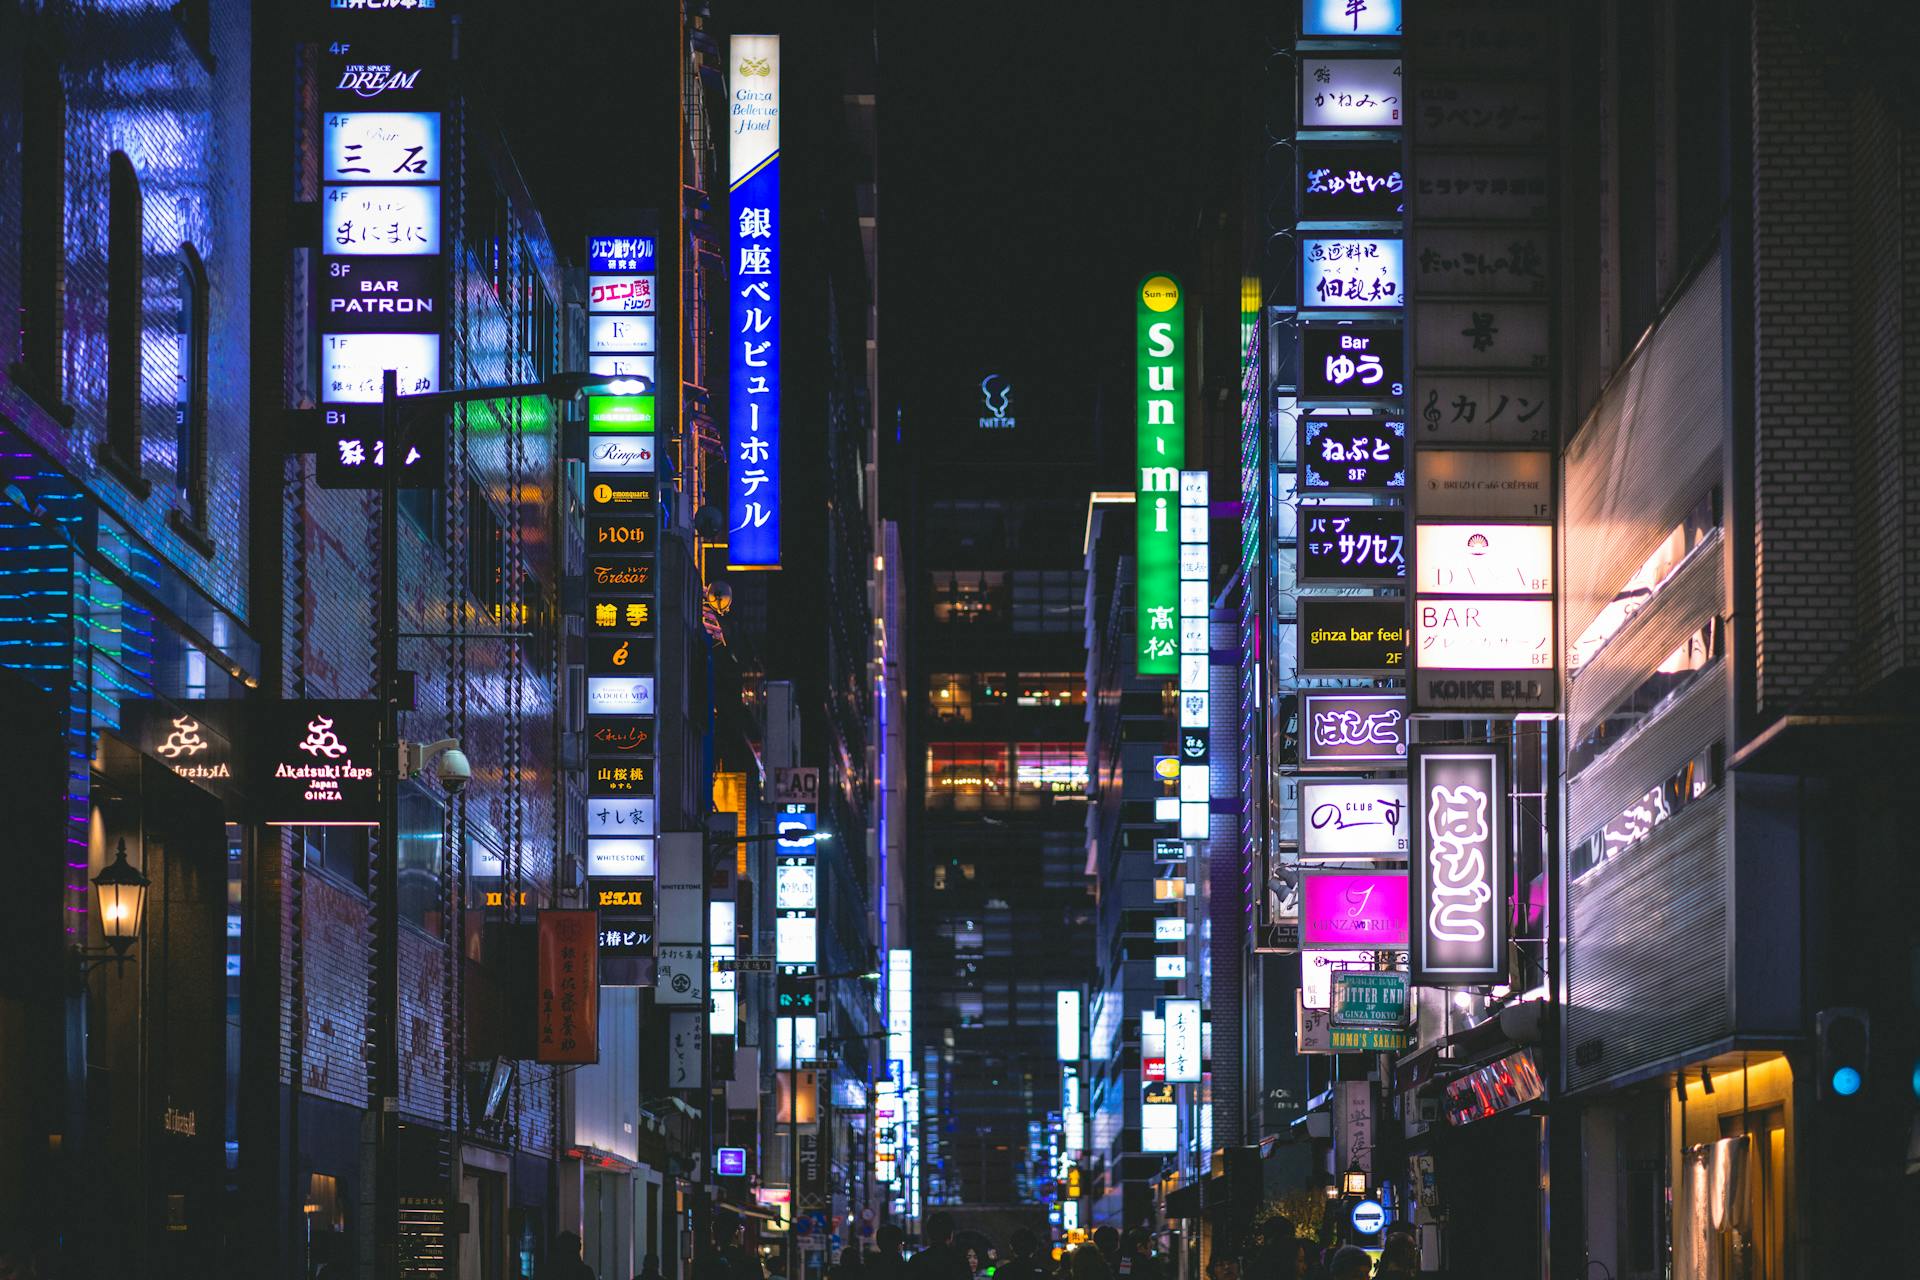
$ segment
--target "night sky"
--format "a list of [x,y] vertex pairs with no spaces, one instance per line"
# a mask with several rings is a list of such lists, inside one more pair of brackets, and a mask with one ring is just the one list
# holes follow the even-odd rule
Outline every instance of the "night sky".
[[[1234,154],[1224,107],[1232,100],[1207,73],[1232,35],[1186,3],[1135,3],[1099,15],[1080,5],[992,0],[961,6],[887,0],[880,4],[880,188],[882,417],[889,422],[899,404],[909,446],[972,441],[982,374],[998,370],[1013,377],[1022,442],[1063,458],[1088,453],[1097,392],[1121,396],[1131,364],[1131,285],[1147,264],[1194,226],[1200,186]],[[597,194],[582,178],[617,140],[605,128],[583,129],[579,121],[617,119],[629,78],[593,73],[579,50],[601,47],[627,5],[609,0],[566,0],[538,9],[476,0],[465,51],[500,85],[510,145],[563,250],[577,241],[579,221]],[[513,73],[528,66],[562,69],[529,83]],[[1130,410],[1109,418],[1109,435],[1130,431]],[[814,5],[782,6],[797,19]]]

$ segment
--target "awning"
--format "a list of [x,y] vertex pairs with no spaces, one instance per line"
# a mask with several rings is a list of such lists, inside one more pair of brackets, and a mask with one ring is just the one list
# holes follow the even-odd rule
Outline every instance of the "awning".
[[730,1212],[743,1218],[751,1218],[778,1224],[785,1222],[781,1216],[761,1206],[746,1207],[729,1202],[716,1200],[715,1205],[716,1209]]

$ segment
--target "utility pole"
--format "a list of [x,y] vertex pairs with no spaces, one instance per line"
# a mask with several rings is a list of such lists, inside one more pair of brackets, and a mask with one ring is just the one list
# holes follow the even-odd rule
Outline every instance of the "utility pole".
[[374,937],[373,1066],[367,1125],[372,1141],[363,1145],[363,1179],[372,1186],[371,1242],[370,1275],[386,1280],[399,1274],[398,1206],[398,917],[397,886],[400,743],[397,690],[398,574],[397,527],[398,476],[405,447],[399,436],[397,370],[387,369],[382,377],[381,434],[380,570],[376,612],[377,696],[380,704],[379,777],[380,817],[373,871],[372,918]]

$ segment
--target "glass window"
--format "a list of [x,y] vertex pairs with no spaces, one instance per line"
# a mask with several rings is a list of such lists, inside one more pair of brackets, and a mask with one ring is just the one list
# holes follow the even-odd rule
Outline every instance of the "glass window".
[[1047,796],[1083,796],[1086,792],[1087,772],[1084,743],[1021,743],[1015,747],[1015,771],[1016,807],[1026,809],[1042,807]]
[[1692,684],[1701,672],[1724,652],[1724,631],[1718,619],[1711,620],[1684,640],[1664,661],[1624,698],[1583,740],[1569,749],[1568,776],[1579,772],[1614,746]]
[[1006,573],[998,571],[951,570],[933,572],[931,577],[933,617],[936,622],[979,624],[1004,618]]
[[403,783],[398,796],[398,897],[401,919],[439,937],[445,925],[441,897],[441,870],[444,839],[444,808],[418,784]]
[[925,802],[928,810],[971,811],[1006,808],[1009,800],[1008,748],[1001,744],[969,743],[935,743],[928,746]]
[[967,723],[972,721],[974,677],[968,673],[936,673],[931,676],[929,687],[929,710],[935,719],[944,723]]
[[206,523],[206,385],[208,314],[208,285],[205,267],[198,253],[191,244],[182,246],[177,281],[175,435],[175,487],[184,514],[197,529]]
[[126,154],[117,150],[109,156],[107,304],[108,370],[107,424],[109,445],[115,454],[137,474],[140,463],[141,309],[143,254],[143,198],[139,178]]
[[362,889],[366,887],[369,867],[370,841],[376,832],[376,828],[341,826],[304,826],[299,828],[306,866],[322,868],[329,873]]
[[1083,625],[1085,574],[1083,570],[1028,570],[1014,572],[1011,595],[1013,631],[1035,633],[1079,632]]
[[1022,672],[1015,679],[1015,694],[1017,705],[1027,707],[1080,708],[1085,704],[1085,681],[1083,673],[1040,673]]
[[1596,617],[1581,636],[1568,648],[1567,667],[1571,679],[1637,614],[1720,525],[1720,491],[1716,488],[1703,497]]

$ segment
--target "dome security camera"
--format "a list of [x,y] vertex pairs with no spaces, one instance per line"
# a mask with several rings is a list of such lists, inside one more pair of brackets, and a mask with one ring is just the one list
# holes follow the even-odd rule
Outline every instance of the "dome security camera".
[[457,749],[447,749],[437,760],[437,776],[442,786],[451,794],[461,794],[473,778],[470,764],[464,753]]

